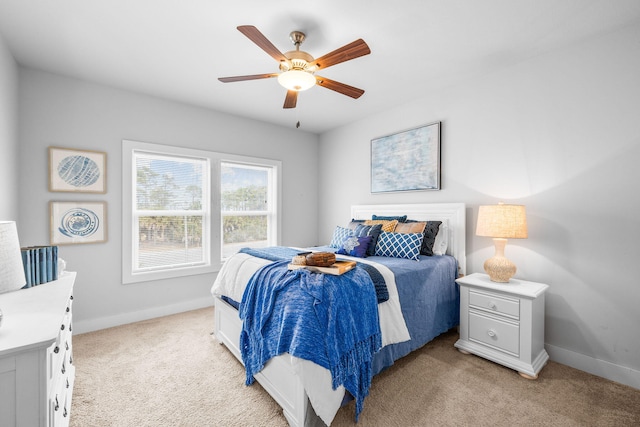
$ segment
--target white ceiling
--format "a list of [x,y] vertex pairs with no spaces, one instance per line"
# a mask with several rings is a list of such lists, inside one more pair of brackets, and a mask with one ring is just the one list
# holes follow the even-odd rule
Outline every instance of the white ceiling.
[[[550,50],[555,49],[629,25],[640,24],[640,0],[323,0],[221,1],[207,0],[0,0],[0,34],[20,65],[291,127],[300,119],[302,130],[320,133],[428,94],[439,88],[476,75],[488,73]],[[286,90],[273,79],[228,83],[218,82],[217,77],[278,72],[277,63],[235,28],[240,25],[254,25],[282,52],[294,49],[288,37],[292,30],[304,31],[308,36],[302,48],[316,58],[361,37],[371,48],[372,54],[324,69],[320,75],[366,90],[358,101],[318,86],[300,94],[296,110],[282,109]]]

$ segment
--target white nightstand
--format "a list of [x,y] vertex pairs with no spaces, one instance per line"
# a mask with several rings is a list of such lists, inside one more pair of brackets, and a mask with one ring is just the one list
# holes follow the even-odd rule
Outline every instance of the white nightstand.
[[460,339],[454,344],[461,352],[474,354],[516,370],[525,378],[535,379],[549,358],[544,346],[544,330],[545,292],[549,286],[544,284],[514,279],[507,283],[492,282],[487,275],[476,273],[457,279],[460,289]]

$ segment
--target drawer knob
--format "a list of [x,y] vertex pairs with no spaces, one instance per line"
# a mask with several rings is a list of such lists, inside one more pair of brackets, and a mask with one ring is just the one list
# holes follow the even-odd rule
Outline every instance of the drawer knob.
[[497,332],[493,329],[489,329],[487,332],[487,334],[488,336],[494,338],[492,337],[497,337]]
[[61,330],[64,330],[65,329],[65,325],[63,323],[61,326]]
[[497,304],[495,302],[491,301],[489,304],[489,307],[494,310],[497,310]]
[[56,346],[53,351],[55,352],[53,353],[57,353],[55,354],[59,353],[59,346]]
[[59,407],[58,399],[57,394],[55,398],[55,403],[54,410],[57,411],[58,411]]
[[70,313],[70,309],[68,306],[66,309],[67,314],[69,311]]

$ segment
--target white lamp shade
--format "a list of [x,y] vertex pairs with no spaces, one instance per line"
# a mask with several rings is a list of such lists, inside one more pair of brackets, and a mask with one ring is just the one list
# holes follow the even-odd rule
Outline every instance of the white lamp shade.
[[496,205],[480,206],[479,208],[476,235],[497,238],[528,238],[525,206],[521,205],[500,204]]
[[278,76],[278,80],[279,84],[289,90],[301,91],[306,90],[310,88],[316,84],[316,80],[314,76],[310,73],[305,71],[293,69],[282,73]]
[[24,269],[19,241],[15,222],[11,221],[0,221],[0,293],[20,289],[26,284]]

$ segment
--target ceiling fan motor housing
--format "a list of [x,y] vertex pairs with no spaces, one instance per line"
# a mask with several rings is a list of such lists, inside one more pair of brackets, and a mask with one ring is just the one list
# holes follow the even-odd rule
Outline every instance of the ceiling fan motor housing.
[[284,56],[289,60],[280,62],[280,70],[285,71],[294,70],[292,69],[310,72],[314,72],[316,67],[312,65],[314,60],[313,56],[312,56],[306,52],[297,50],[284,53]]

